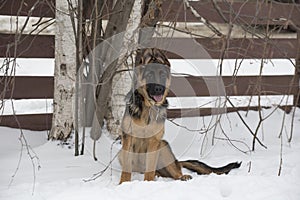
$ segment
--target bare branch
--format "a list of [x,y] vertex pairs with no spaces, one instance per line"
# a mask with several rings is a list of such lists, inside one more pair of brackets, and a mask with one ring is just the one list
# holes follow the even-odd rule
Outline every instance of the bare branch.
[[213,25],[206,19],[202,17],[201,16],[189,3],[189,1],[185,0],[184,1],[184,2],[186,6],[193,14],[199,21],[200,22],[204,23],[209,29],[219,37],[224,37],[224,35]]
[[[245,126],[254,138],[254,140],[258,141],[259,144],[266,149],[268,148],[257,138],[257,134],[256,136],[255,134],[244,120],[240,113],[239,112],[238,110],[237,112],[236,112],[239,117]],[[236,107],[234,105],[228,97],[227,100],[229,102],[232,107]]]

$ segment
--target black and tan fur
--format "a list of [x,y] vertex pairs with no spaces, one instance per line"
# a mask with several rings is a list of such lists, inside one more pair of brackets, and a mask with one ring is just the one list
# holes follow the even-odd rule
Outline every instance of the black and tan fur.
[[120,182],[131,181],[131,172],[139,172],[144,173],[144,180],[150,181],[155,179],[155,175],[166,177],[170,177],[174,179],[186,180],[191,179],[191,175],[182,175],[182,167],[186,168],[201,174],[208,174],[213,173],[220,174],[227,173],[232,169],[240,167],[240,163],[232,163],[220,168],[214,168],[196,160],[177,161],[168,143],[162,139],[164,132],[164,126],[168,104],[166,97],[168,93],[170,84],[170,64],[167,58],[159,49],[149,48],[139,52],[137,56],[138,60],[134,69],[135,73],[132,90],[127,94],[127,104],[122,123],[122,150],[119,157],[122,167],[122,172]]

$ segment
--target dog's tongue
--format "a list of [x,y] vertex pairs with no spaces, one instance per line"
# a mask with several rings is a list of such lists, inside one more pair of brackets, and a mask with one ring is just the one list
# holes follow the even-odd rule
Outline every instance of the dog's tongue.
[[153,98],[156,102],[160,102],[163,98],[163,95],[154,95],[152,96]]

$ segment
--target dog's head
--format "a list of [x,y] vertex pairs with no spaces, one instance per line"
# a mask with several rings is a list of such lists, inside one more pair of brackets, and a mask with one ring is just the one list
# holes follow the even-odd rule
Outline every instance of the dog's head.
[[164,104],[166,101],[166,97],[168,93],[170,85],[170,64],[167,58],[162,51],[154,48],[148,48],[138,52],[137,57],[137,62],[135,68],[135,86],[139,93],[143,96],[145,100],[145,104],[148,106],[154,105],[158,106]]

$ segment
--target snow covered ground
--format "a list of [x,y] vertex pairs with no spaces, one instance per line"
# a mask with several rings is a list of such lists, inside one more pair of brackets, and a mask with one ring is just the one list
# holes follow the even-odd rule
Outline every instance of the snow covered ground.
[[[300,199],[300,136],[299,132],[300,124],[300,109],[295,112],[293,139],[291,143],[286,142],[290,132],[292,114],[285,115],[282,141],[279,137],[284,111],[276,110],[263,124],[258,138],[267,146],[266,150],[257,143],[255,152],[249,152],[252,142],[252,137],[235,113],[222,116],[221,123],[226,136],[218,128],[215,134],[215,144],[211,145],[212,131],[205,135],[198,132],[192,132],[177,126],[171,122],[166,123],[166,138],[170,143],[178,159],[181,160],[190,158],[197,159],[214,166],[219,166],[234,161],[243,161],[242,166],[227,175],[208,175],[200,176],[186,170],[185,172],[192,175],[193,179],[185,182],[162,178],[158,178],[152,182],[142,182],[143,176],[135,173],[131,182],[118,185],[120,174],[120,167],[116,159],[102,176],[93,181],[84,182],[94,174],[104,169],[120,147],[120,144],[114,144],[112,140],[104,133],[98,143],[97,150],[98,162],[94,161],[91,154],[92,150],[92,143],[88,136],[85,155],[74,158],[73,140],[63,145],[59,142],[47,141],[47,132],[41,132],[23,131],[30,148],[31,156],[35,155],[32,163],[25,147],[21,145],[19,138],[21,134],[19,130],[4,127],[0,127],[0,199],[48,199],[73,199],[120,199],[124,200],[135,199],[235,199],[264,199],[280,200],[285,199],[296,200]],[[203,118],[191,118],[177,119],[176,122],[186,126],[191,129],[204,129],[214,117],[207,117]],[[255,130],[258,120],[258,113],[250,111],[247,115],[242,111],[242,116],[252,129]],[[281,148],[282,150],[282,165],[281,176],[278,175]],[[228,136],[239,150],[235,148],[226,140]],[[263,110],[263,115],[267,116],[273,110]]]
[[[42,199],[48,200],[53,199],[110,199],[114,200],[149,199],[237,199],[250,200],[264,199],[280,200],[285,199],[300,200],[300,136],[299,132],[300,124],[300,110],[296,110],[293,127],[293,136],[292,141],[288,143],[292,121],[292,113],[285,116],[283,111],[277,109],[261,126],[258,137],[267,146],[266,150],[256,142],[256,150],[251,153],[252,137],[235,112],[222,116],[220,121],[222,126],[216,129],[214,134],[212,131],[202,135],[199,131],[189,131],[176,125],[168,120],[166,124],[166,133],[165,137],[171,145],[174,152],[179,160],[190,159],[198,159],[213,166],[219,166],[236,161],[242,161],[242,166],[227,175],[211,175],[199,176],[186,170],[184,172],[193,175],[193,180],[184,182],[163,178],[158,178],[153,182],[144,182],[142,174],[134,174],[132,182],[118,185],[120,174],[120,166],[117,159],[110,163],[120,148],[120,144],[116,143],[104,133],[98,142],[97,149],[98,162],[92,159],[92,142],[87,135],[85,155],[74,157],[74,143],[71,139],[66,145],[59,142],[47,141],[47,132],[21,131],[0,126],[0,199],[7,199],[11,200]],[[49,76],[53,75],[53,60],[34,60],[19,59],[16,75],[30,75]],[[15,102],[16,113],[40,113],[51,112],[51,99],[47,100],[19,100]],[[178,119],[174,122],[191,129],[203,130],[216,121],[216,116],[215,117],[187,118]],[[266,75],[274,75],[293,74],[293,67],[289,66],[281,60],[271,62],[266,64]],[[241,112],[244,119],[254,132],[257,125],[259,117],[257,112],[250,111],[249,113]],[[256,75],[258,71],[259,61],[249,61],[239,72],[243,75]],[[181,61],[172,61],[174,73],[186,73],[187,69],[183,67]],[[109,167],[102,176],[93,181],[85,181],[108,166]],[[281,97],[267,98],[267,105],[275,105]],[[4,114],[11,114],[9,101],[4,110]],[[224,69],[224,75],[232,75],[233,68]],[[188,98],[180,101],[182,108],[184,103],[192,106]],[[263,111],[263,115],[268,116],[275,108]],[[236,97],[239,105],[247,101],[242,98]],[[195,66],[204,66],[206,61],[199,61]],[[281,156],[282,160],[281,176],[278,176]],[[29,145],[29,150],[24,145],[24,139],[23,134]],[[213,134],[215,138],[214,145],[211,145]],[[233,145],[228,142],[227,138],[232,139]],[[233,61],[223,66],[232,66]],[[278,137],[282,128],[282,139]],[[197,75],[197,70],[189,72]],[[171,103],[171,108],[177,103]]]
[[[241,168],[234,170],[228,175],[211,175],[199,176],[186,170],[185,171],[193,176],[192,180],[184,182],[163,178],[158,178],[153,182],[144,182],[142,174],[134,174],[132,182],[118,185],[120,174],[120,166],[116,158],[102,176],[93,181],[85,182],[84,180],[88,179],[108,166],[120,148],[120,144],[116,143],[104,133],[98,143],[97,150],[98,162],[94,161],[92,157],[92,142],[87,135],[87,141],[85,155],[74,158],[74,150],[73,139],[64,145],[59,142],[47,141],[47,132],[21,131],[0,126],[0,199],[48,199],[120,199],[124,200],[139,199],[247,199],[283,199],[300,200],[300,137],[299,133],[300,123],[300,110],[296,110],[293,127],[293,138],[291,142],[287,142],[291,128],[292,114],[285,115],[282,110],[276,110],[270,117],[265,120],[259,132],[259,139],[267,146],[266,150],[256,142],[256,150],[251,153],[252,137],[235,112],[222,116],[221,121],[222,128],[216,129],[215,134],[211,131],[206,134],[202,134],[198,131],[189,131],[168,121],[166,125],[166,133],[165,137],[171,145],[174,152],[179,160],[190,159],[198,159],[213,166],[220,166],[235,161],[243,161]],[[53,60],[34,60],[19,59],[16,75],[30,75],[49,76],[53,75]],[[51,112],[51,100],[19,100],[15,103],[16,113],[40,113]],[[187,118],[177,119],[175,122],[191,129],[203,130],[216,121],[216,117],[207,117],[203,118]],[[266,75],[283,74],[293,74],[293,67],[286,68],[287,64],[280,60],[266,64]],[[258,113],[252,111],[248,113],[240,112],[244,118],[254,132],[258,122]],[[258,70],[256,61],[250,61],[242,70],[242,75],[256,75]],[[174,73],[187,73],[181,62],[176,60],[172,62]],[[280,97],[270,98],[268,105],[273,105]],[[282,151],[282,168],[280,177],[277,175],[280,167],[281,149]],[[3,113],[10,114],[11,110],[8,102]],[[232,75],[232,68],[225,69],[224,75]],[[264,110],[263,115],[268,116],[274,109]],[[284,118],[282,140],[278,137],[281,129]],[[206,61],[199,61],[195,66],[204,66]],[[191,105],[188,100],[180,100],[181,106],[185,103]],[[29,145],[29,150],[24,145],[24,139],[23,134]],[[231,139],[235,147],[227,141],[227,137]],[[211,146],[213,133],[216,138]],[[245,99],[236,97],[240,101],[244,103]],[[197,70],[189,72],[197,75]],[[233,62],[223,66],[231,66]],[[171,102],[171,107],[175,104]]]

